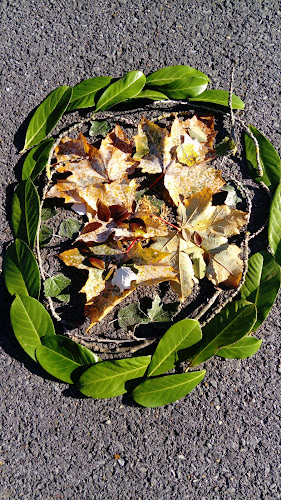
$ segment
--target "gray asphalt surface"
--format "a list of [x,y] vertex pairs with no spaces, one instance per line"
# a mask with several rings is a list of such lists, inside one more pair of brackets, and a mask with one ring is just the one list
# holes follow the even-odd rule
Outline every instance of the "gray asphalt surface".
[[[280,297],[260,333],[264,340],[259,353],[248,360],[212,361],[205,364],[208,370],[203,383],[182,401],[159,409],[144,409],[131,406],[122,397],[109,400],[84,399],[74,388],[53,380],[25,355],[14,339],[8,316],[10,301],[1,279],[1,325],[0,338],[1,376],[0,499],[7,499],[177,499],[281,499],[280,476],[280,336],[281,332]],[[146,74],[167,65],[187,64],[203,71],[210,77],[213,88],[228,89],[232,57],[239,61],[235,76],[235,91],[246,103],[245,119],[260,129],[280,148],[280,2],[274,1],[152,1],[138,0],[122,1],[0,0],[0,54],[1,58],[0,119],[0,217],[4,247],[12,238],[5,210],[9,212],[12,193],[19,173],[18,160],[28,115],[49,92],[59,85],[74,85],[82,79],[109,74],[117,78],[129,70],[142,69]]]

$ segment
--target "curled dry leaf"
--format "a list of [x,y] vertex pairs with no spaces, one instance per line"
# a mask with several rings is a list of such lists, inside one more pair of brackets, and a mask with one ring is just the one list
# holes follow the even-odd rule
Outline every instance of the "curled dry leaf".
[[[57,181],[48,193],[48,197],[63,197],[66,203],[78,203],[85,206],[89,221],[74,243],[75,247],[58,256],[68,265],[87,270],[88,278],[81,292],[86,294],[85,313],[90,316],[91,326],[102,319],[110,310],[137,287],[157,284],[168,280],[182,302],[190,295],[194,285],[205,276],[216,286],[237,287],[243,273],[243,262],[240,256],[240,247],[228,242],[228,238],[238,234],[247,221],[247,214],[226,205],[212,206],[212,196],[222,188],[225,183],[221,176],[221,172],[206,165],[214,156],[213,142],[215,137],[213,117],[194,118],[182,121],[176,117],[170,129],[160,127],[143,118],[138,128],[138,134],[134,137],[136,153],[132,157],[133,145],[118,125],[105,138],[98,149],[88,143],[82,134],[75,140],[64,138],[55,151],[57,162],[55,167],[58,173],[70,173],[66,179]],[[168,206],[151,191],[155,181],[147,188],[140,190],[140,178],[130,178],[137,167],[147,176],[159,173],[170,196]],[[177,205],[177,220],[174,220],[173,209]]]

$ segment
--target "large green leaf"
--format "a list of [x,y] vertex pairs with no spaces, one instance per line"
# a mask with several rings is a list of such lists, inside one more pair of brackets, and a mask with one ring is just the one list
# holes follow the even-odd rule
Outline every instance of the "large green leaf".
[[203,73],[191,67],[183,65],[178,65],[174,66],[169,66],[161,69],[151,74],[146,77],[146,81],[148,86],[153,86],[160,87],[164,85],[169,85],[177,81],[181,82],[187,79],[195,77],[196,78],[201,78],[208,82],[209,78]]
[[99,357],[87,348],[78,344],[72,340],[63,336],[57,335],[52,336],[48,336],[41,339],[42,344],[36,350],[36,356],[37,360],[44,370],[53,376],[64,382],[72,384],[73,382],[72,375],[74,370],[82,366],[90,366],[100,361]]
[[122,78],[110,85],[101,96],[97,103],[96,107],[96,111],[104,110],[133,97],[139,93],[145,85],[146,79],[144,75],[141,71],[131,71]]
[[135,95],[132,99],[136,100],[139,99],[150,99],[159,101],[168,99],[168,96],[167,96],[161,92],[149,89],[144,89],[146,90],[142,90],[139,94]]
[[171,403],[184,397],[195,388],[198,383],[202,380],[207,370],[202,371],[171,375],[146,380],[134,389],[132,393],[133,399],[139,404],[146,407],[157,407]]
[[74,85],[72,96],[68,106],[67,111],[70,111],[75,109],[86,108],[95,106],[95,98],[97,91],[107,86],[110,82],[112,78],[109,76],[103,76],[101,77],[97,77],[84,80],[75,86]]
[[257,140],[259,145],[260,160],[263,170],[263,175],[261,178],[258,174],[258,168],[255,144],[251,138],[245,133],[245,143],[247,163],[251,174],[256,182],[263,181],[274,193],[281,179],[281,160],[275,148],[261,132],[253,126],[249,124],[249,129]]
[[22,181],[17,187],[13,196],[12,202],[11,221],[12,228],[16,237],[26,242],[31,249],[33,249],[34,245],[39,221],[40,205],[39,197],[35,187],[30,178],[25,181]]
[[52,319],[41,303],[35,299],[28,296],[17,295],[12,304],[10,313],[12,326],[16,337],[21,346],[32,359],[36,361],[35,352],[36,348],[42,344],[40,338],[49,335],[55,335]]
[[16,239],[8,248],[5,255],[3,267],[5,283],[10,294],[30,295],[35,298],[38,298],[40,290],[40,275],[38,266],[35,258],[32,252],[26,244],[26,243],[18,239]]
[[276,190],[274,197],[271,204],[269,222],[268,236],[270,247],[277,261],[281,266],[281,205],[281,182]]
[[191,366],[194,367],[205,361],[217,353],[218,349],[230,345],[239,340],[249,333],[256,321],[256,309],[254,304],[242,300],[230,303],[208,323],[206,324],[202,330],[203,337],[199,344],[196,352],[191,359]]
[[43,171],[46,166],[48,162],[50,152],[52,147],[54,143],[54,139],[50,138],[42,142],[38,145],[33,148],[27,155],[24,162],[22,172],[22,180],[26,180],[30,177],[33,180]]
[[249,357],[256,353],[259,349],[263,341],[251,336],[246,336],[237,342],[233,344],[226,347],[222,348],[217,351],[217,356],[218,356],[230,359],[244,359]]
[[109,361],[105,361],[91,367],[83,373],[79,380],[78,385],[79,390],[85,395],[97,398],[108,398],[120,395],[127,392],[125,385],[127,381],[138,378],[143,376],[151,359],[151,356],[140,356],[140,357],[117,360]]
[[148,377],[159,375],[168,371],[173,368],[178,360],[178,350],[185,349],[198,342],[202,337],[200,325],[198,321],[189,319],[185,319],[178,322],[171,327],[165,334],[160,341],[153,355],[147,374]]
[[267,250],[252,255],[249,260],[248,269],[243,286],[241,288],[241,298],[249,301],[255,304],[257,309],[257,320],[252,330],[252,331],[256,331],[266,318],[274,302],[279,290],[281,281],[281,270],[274,258]]
[[72,95],[72,88],[65,86],[61,86],[51,92],[45,100],[39,105],[30,121],[26,134],[24,149],[25,150],[32,146],[33,146],[44,140],[58,122],[67,107]]
[[[222,90],[207,90],[195,98],[188,99],[192,102],[206,102],[228,107],[229,97],[229,92]],[[244,103],[239,97],[232,93],[232,109],[244,109]]]
[[168,97],[172,99],[182,99],[191,98],[196,96],[204,92],[207,87],[208,83],[206,79],[199,77],[191,77],[181,80],[177,80],[173,82],[166,86],[162,86],[161,88]]

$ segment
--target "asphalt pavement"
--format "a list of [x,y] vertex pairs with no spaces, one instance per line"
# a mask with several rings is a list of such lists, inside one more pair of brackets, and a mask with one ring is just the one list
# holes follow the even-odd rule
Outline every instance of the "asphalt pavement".
[[[131,405],[121,397],[107,400],[84,398],[77,390],[50,377],[23,352],[14,338],[9,319],[10,300],[1,278],[1,328],[0,332],[1,382],[0,499],[153,499],[157,500],[184,499],[281,499],[280,472],[280,380],[281,368],[280,349],[281,341],[280,296],[259,334],[264,339],[260,351],[252,358],[245,360],[222,360],[218,358],[206,363],[207,373],[203,383],[182,401],[156,409],[146,409]],[[19,155],[29,115],[51,90],[60,85],[74,85],[83,79],[101,75],[123,76],[127,71],[140,69],[146,74],[168,65],[186,64],[201,70],[211,78],[211,88],[228,89],[233,59],[238,62],[234,80],[235,91],[245,102],[245,120],[265,133],[280,152],[280,44],[281,6],[279,1],[214,0],[168,1],[122,0],[98,2],[94,0],[0,0],[0,73],[1,77],[0,98],[0,217],[4,250],[12,237],[9,220],[12,193],[19,178]]]

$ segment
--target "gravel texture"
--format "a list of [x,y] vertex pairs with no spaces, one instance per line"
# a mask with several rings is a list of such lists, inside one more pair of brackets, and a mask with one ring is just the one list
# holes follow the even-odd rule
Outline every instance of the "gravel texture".
[[[21,350],[13,336],[8,315],[10,300],[1,278],[1,328],[0,332],[1,388],[0,499],[7,499],[158,499],[281,499],[280,476],[280,332],[280,295],[259,335],[264,339],[260,351],[252,358],[240,361],[215,359],[206,363],[207,373],[203,383],[182,401],[157,409],[143,409],[133,405],[125,398],[98,400],[85,398],[76,390],[49,377]],[[39,0],[0,0],[1,29],[0,34],[1,77],[0,98],[1,119],[0,126],[0,216],[4,251],[12,237],[8,222],[12,194],[19,175],[20,167],[18,151],[22,148],[28,117],[49,92],[59,85],[73,85],[85,78],[109,74],[118,77],[130,70],[141,68],[146,74],[167,65],[186,64],[197,68],[210,76],[212,88],[228,89],[232,59],[239,61],[234,80],[236,93],[246,102],[245,118],[266,134],[276,147],[280,147],[280,5],[279,1],[194,0],[188,1],[139,1]]]

